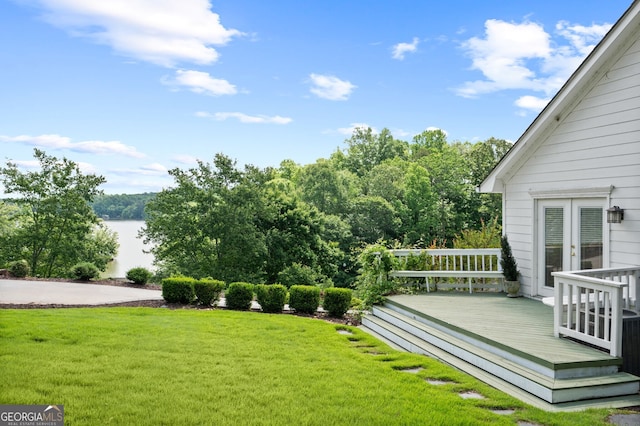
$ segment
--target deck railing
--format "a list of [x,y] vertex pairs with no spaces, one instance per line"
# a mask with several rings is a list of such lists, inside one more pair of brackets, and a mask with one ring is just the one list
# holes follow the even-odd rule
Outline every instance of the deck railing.
[[624,268],[602,269],[567,272],[554,272],[555,299],[554,304],[554,332],[557,337],[563,335],[608,350],[612,356],[622,356],[622,327],[624,310],[632,310],[637,312],[640,308],[638,298],[640,279],[640,267]]
[[390,275],[394,277],[407,278],[422,278],[427,289],[429,292],[431,284],[449,288],[468,287],[471,294],[474,289],[485,288],[491,288],[496,289],[503,279],[501,264],[501,248],[486,248],[484,249],[402,249],[390,250],[393,255],[400,258],[405,264],[409,264],[408,258],[424,256],[423,263],[419,264],[414,264],[410,267],[392,271]]

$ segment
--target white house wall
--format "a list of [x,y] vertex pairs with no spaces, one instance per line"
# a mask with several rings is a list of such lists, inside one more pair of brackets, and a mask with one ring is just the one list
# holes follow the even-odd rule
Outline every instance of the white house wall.
[[531,191],[586,189],[615,186],[611,192],[609,206],[618,205],[626,211],[623,223],[610,225],[610,266],[640,265],[640,40],[634,43],[597,82],[565,117],[559,117],[558,126],[519,166],[505,183],[504,194],[504,226],[521,271],[524,294],[535,295],[536,286],[531,282],[535,277],[535,261],[536,251],[534,234],[535,204]]

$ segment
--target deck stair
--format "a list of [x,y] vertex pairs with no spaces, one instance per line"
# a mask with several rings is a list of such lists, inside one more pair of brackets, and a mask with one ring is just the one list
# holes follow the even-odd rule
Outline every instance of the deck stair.
[[[529,403],[547,408],[552,407],[575,407],[577,401],[582,406],[621,406],[638,405],[640,401],[640,378],[624,372],[618,372],[623,360],[571,341],[541,335],[541,341],[535,342],[536,330],[530,333],[535,340],[523,342],[517,338],[512,345],[505,338],[492,338],[502,332],[499,325],[492,333],[451,321],[436,312],[433,316],[419,304],[412,304],[411,295],[388,299],[384,306],[375,306],[370,314],[363,317],[363,327],[378,336],[410,352],[423,354],[440,359],[472,375]],[[473,318],[474,310],[472,306],[464,308],[464,302],[477,303],[473,298],[463,298],[460,308],[469,314],[471,323],[484,321]],[[521,305],[532,309],[519,309],[518,316],[533,314],[538,307],[532,307],[520,300]],[[436,306],[444,301],[430,296],[428,306]],[[494,297],[485,299],[491,311],[491,303],[503,303]],[[545,348],[549,343],[558,345],[546,349],[553,352],[545,356]],[[485,326],[492,316],[489,312],[484,319]],[[496,305],[493,310],[500,313],[501,305]],[[516,333],[528,333],[520,329]]]

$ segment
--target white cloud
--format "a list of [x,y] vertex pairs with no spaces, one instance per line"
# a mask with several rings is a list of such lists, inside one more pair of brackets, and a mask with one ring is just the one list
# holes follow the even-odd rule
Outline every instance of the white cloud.
[[525,95],[527,96],[522,96],[515,101],[515,105],[523,109],[532,111],[537,112],[543,109],[549,102],[550,98],[541,98],[529,95]]
[[355,88],[357,87],[348,81],[342,80],[334,76],[315,74],[311,74],[310,77],[312,85],[310,92],[323,99],[334,100],[347,100]]
[[365,123],[351,123],[349,127],[338,128],[337,131],[340,135],[341,134],[348,136],[352,136],[354,132],[358,129],[367,130],[365,129],[371,128],[373,134],[378,134],[379,132],[376,128],[369,125]]
[[122,155],[135,158],[142,158],[146,156],[142,153],[138,152],[135,147],[126,145],[119,141],[90,141],[72,142],[70,138],[54,134],[46,134],[37,136],[23,135],[11,137],[11,136],[0,135],[0,142],[20,143],[41,148],[48,148],[56,150],[66,150],[74,152],[96,154],[109,154]]
[[98,43],[108,45],[120,54],[139,60],[170,67],[180,62],[210,64],[218,59],[218,52],[211,46],[221,46],[226,44],[234,37],[242,35],[238,30],[224,28],[220,23],[219,15],[211,11],[211,3],[206,0],[35,0],[44,9],[43,16],[50,23],[66,30],[73,35],[88,38]]
[[164,78],[163,83],[171,86],[178,87],[182,86],[195,93],[213,96],[232,95],[236,94],[237,90],[235,86],[227,81],[222,79],[218,79],[211,77],[209,73],[205,72],[189,70],[177,70],[174,79]]
[[399,60],[403,60],[406,53],[416,53],[419,40],[417,37],[414,37],[412,43],[399,43],[395,45],[392,50],[392,58]]
[[530,22],[515,23],[492,19],[486,21],[484,38],[472,37],[462,44],[463,48],[472,59],[471,69],[480,71],[485,79],[466,82],[455,90],[457,94],[464,97],[475,97],[479,95],[509,89],[522,89],[545,93],[547,97],[557,91],[584,58],[611,26],[607,24],[590,26],[570,25],[563,21],[556,25],[556,37],[549,33],[539,24]]
[[196,116],[202,118],[208,118],[220,121],[224,121],[228,119],[235,119],[242,123],[257,124],[278,124],[282,125],[291,123],[294,119],[287,117],[283,117],[278,115],[274,116],[258,115],[249,115],[239,112],[220,112],[212,113],[200,111],[195,113]]

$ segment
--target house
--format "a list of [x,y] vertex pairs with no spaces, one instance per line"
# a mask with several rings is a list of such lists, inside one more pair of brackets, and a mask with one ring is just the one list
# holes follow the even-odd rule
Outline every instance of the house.
[[[555,294],[552,272],[640,265],[640,2],[636,0],[559,91],[479,187],[480,192],[503,194],[503,230],[508,236],[521,272],[521,292],[528,297],[547,297]],[[607,223],[607,211],[615,206],[624,210],[624,219],[619,223]]]
[[[640,188],[640,0],[635,1],[479,186],[479,192],[503,194],[503,232],[507,235],[521,273],[521,298],[507,298],[495,292],[475,293],[469,277],[468,292],[434,291],[427,294],[389,296],[383,306],[375,306],[363,319],[363,329],[406,350],[436,357],[522,400],[549,410],[571,410],[592,407],[619,407],[640,405]],[[424,270],[392,271],[392,276],[422,279],[429,289],[429,279],[443,272],[431,265]],[[482,256],[482,249],[462,255],[453,252],[449,255],[438,253],[433,257],[476,259]],[[459,261],[456,274],[470,277],[481,268]],[[395,250],[395,255],[407,256],[416,250]]]

